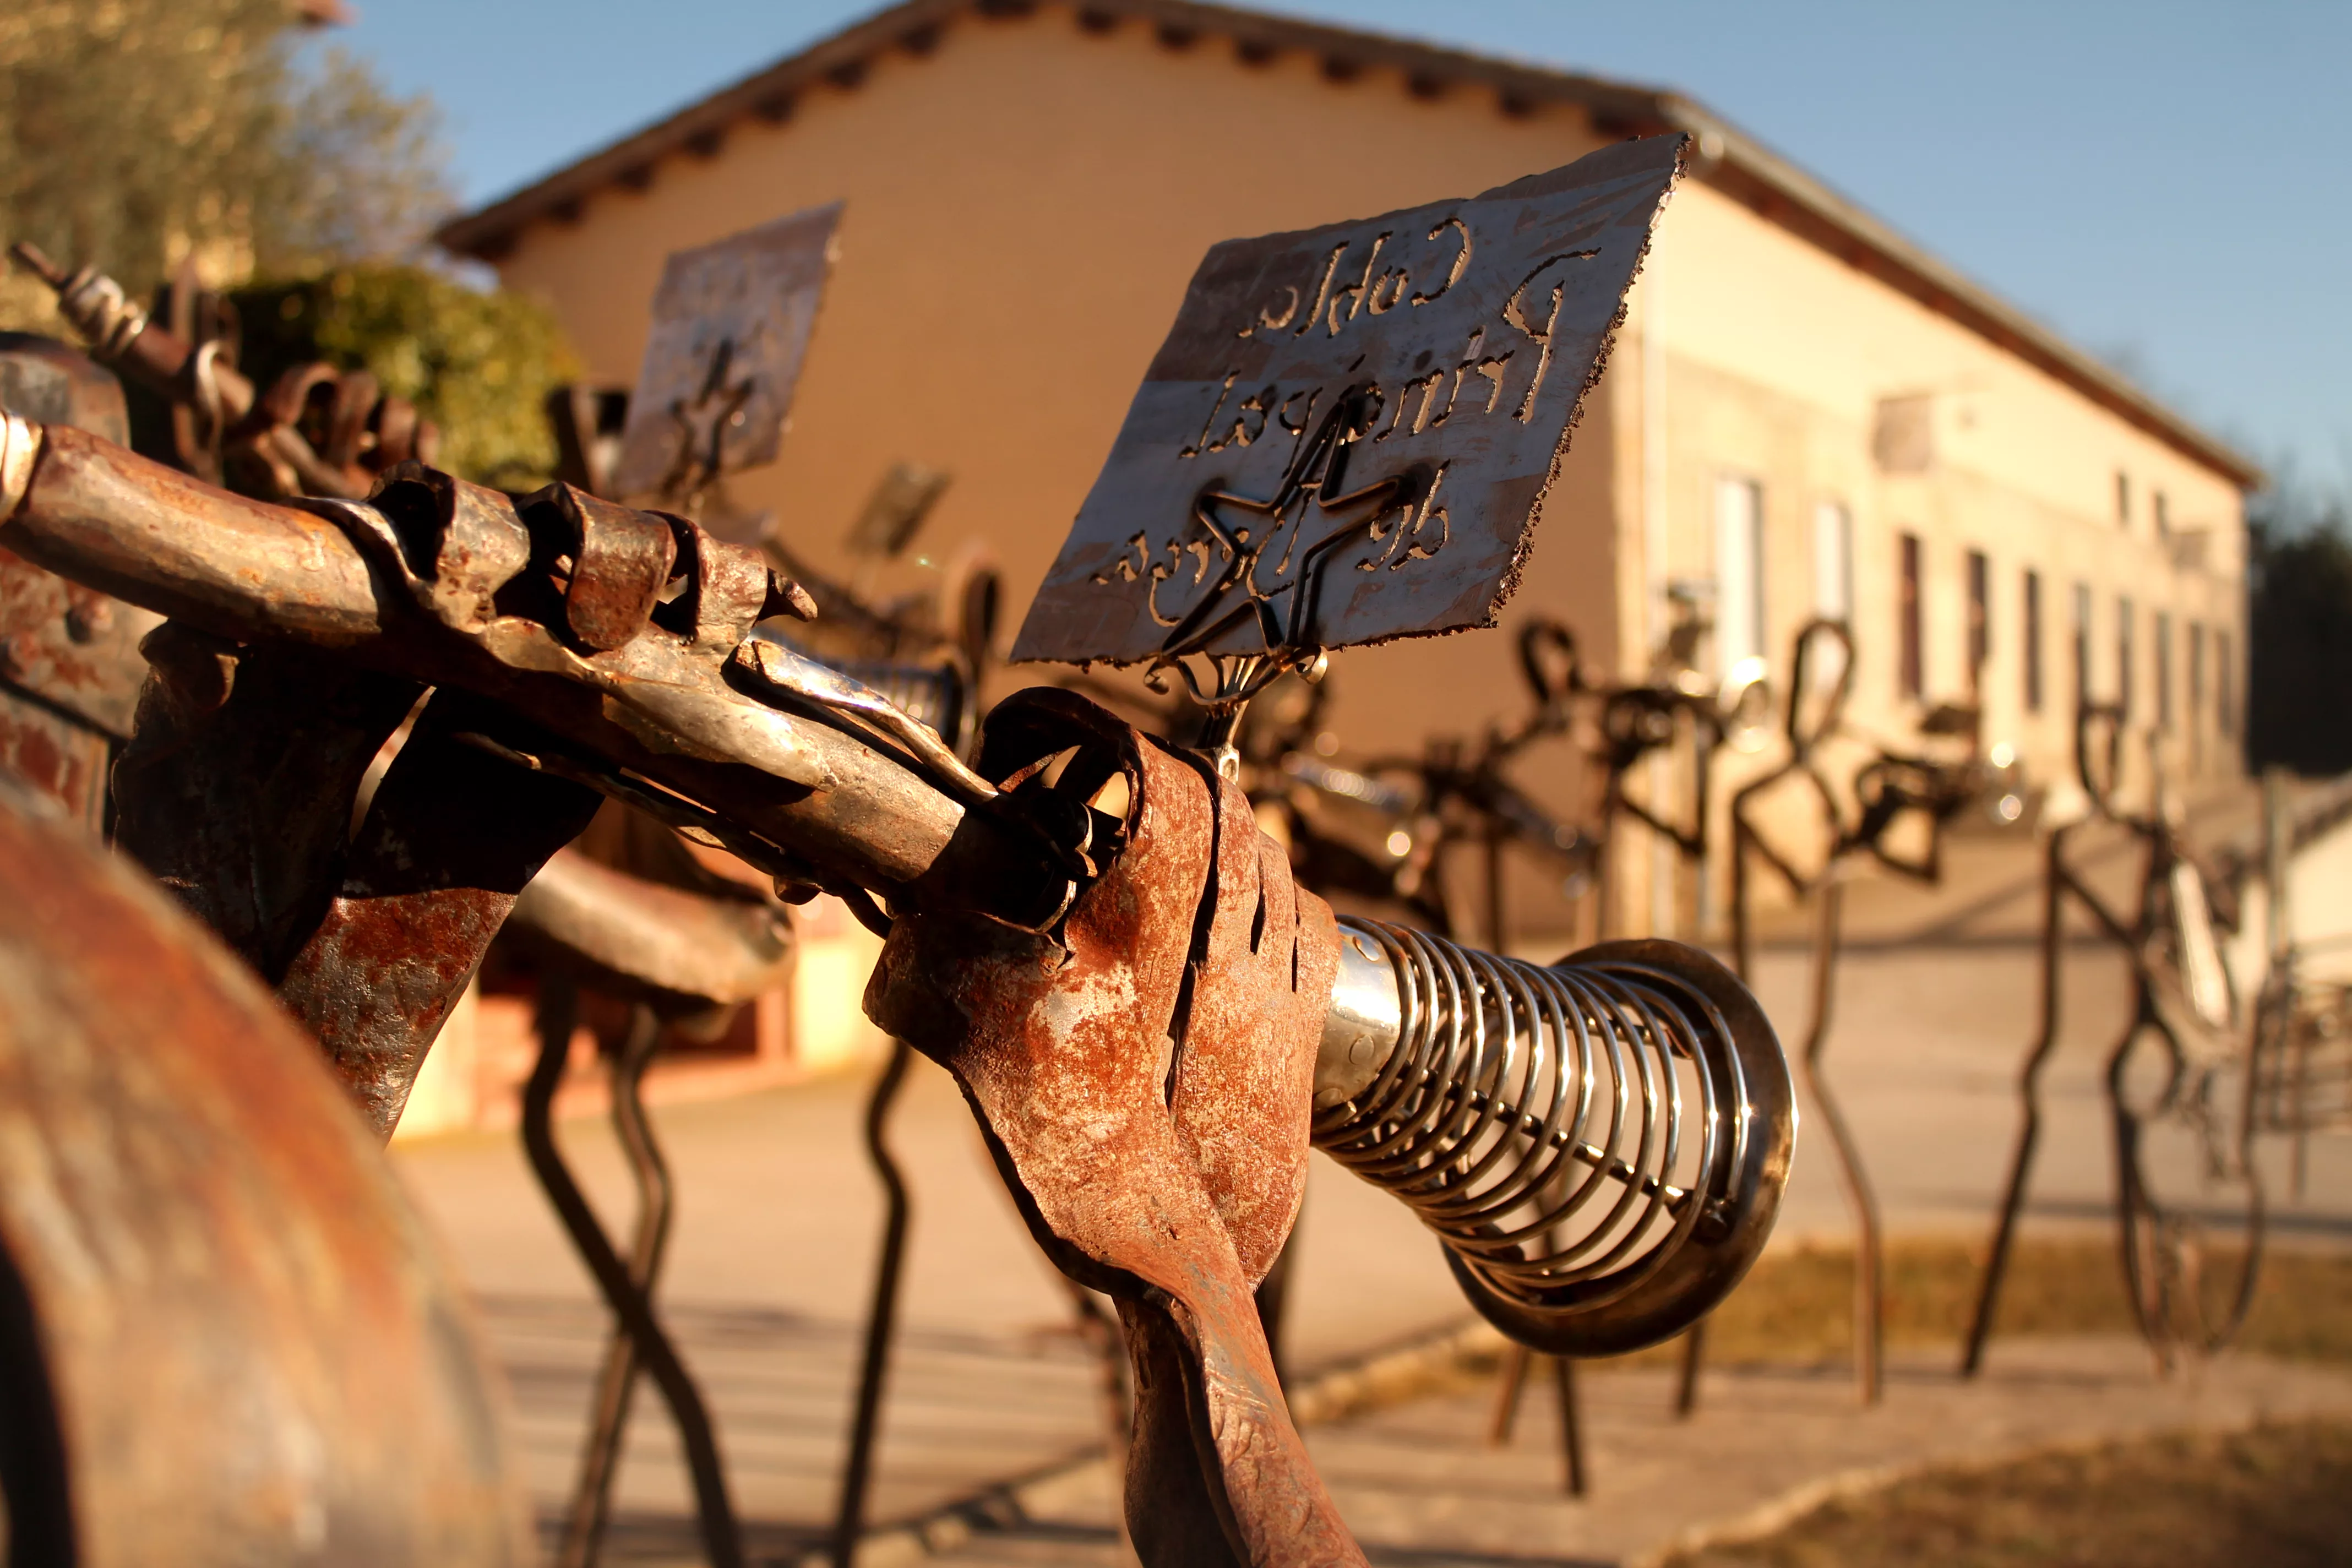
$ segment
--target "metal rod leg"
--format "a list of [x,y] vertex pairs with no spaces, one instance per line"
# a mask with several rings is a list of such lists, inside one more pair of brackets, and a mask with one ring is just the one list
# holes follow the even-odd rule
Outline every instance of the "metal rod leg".
[[1855,1220],[1854,1349],[1858,1391],[1864,1405],[1876,1405],[1882,1394],[1883,1338],[1883,1271],[1879,1213],[1856,1139],[1827,1081],[1822,1067],[1832,1021],[1842,916],[1843,885],[1832,877],[1822,885],[1818,895],[1811,1026],[1801,1061],[1805,1082],[1829,1132],[1842,1185]]
[[665,1399],[677,1426],[695,1491],[703,1544],[712,1568],[742,1568],[744,1561],[739,1524],[731,1504],[712,1426],[696,1386],[587,1203],[555,1144],[551,1123],[552,1100],[565,1067],[577,1014],[577,991],[569,982],[551,977],[542,984],[537,1024],[541,1051],[525,1091],[521,1131],[529,1160],[573,1244]]
[[861,1376],[847,1450],[832,1548],[835,1568],[851,1568],[863,1530],[892,1339],[895,1330],[910,1205],[906,1181],[885,1142],[886,1124],[911,1062],[912,1049],[903,1041],[894,1041],[891,1055],[869,1099],[864,1125],[866,1152],[886,1194],[886,1213],[861,1365]]
[[2046,851],[2045,890],[2042,947],[2042,1016],[2039,1032],[2020,1070],[2019,1088],[2021,1112],[2020,1134],[1963,1353],[1959,1373],[1970,1379],[1980,1370],[2027,1191],[2042,1128],[2041,1075],[2056,1045],[2060,1013],[2060,979],[2063,893],[2060,857],[2064,833],[2053,833]]
[[1705,1362],[1706,1324],[1703,1321],[1685,1331],[1683,1337],[1675,1405],[1676,1418],[1686,1419],[1696,1412],[1699,1383]]
[[1506,1347],[1498,1371],[1495,1402],[1490,1415],[1486,1436],[1487,1447],[1502,1447],[1510,1440],[1526,1377],[1531,1363],[1532,1352],[1524,1346],[1513,1342]]
[[1550,1357],[1554,1372],[1561,1426],[1564,1466],[1564,1485],[1567,1495],[1581,1498],[1587,1495],[1587,1477],[1581,1434],[1580,1401],[1573,1360],[1564,1357]]
[[[1754,985],[1754,952],[1748,850],[1751,833],[1736,800],[1732,817],[1731,883],[1730,897],[1734,971],[1743,985]],[[1706,1350],[1706,1324],[1703,1320],[1684,1333],[1673,1412],[1677,1419],[1687,1419],[1696,1412]]]
[[[660,1038],[660,1022],[650,1008],[641,1005],[634,1010],[625,1041],[612,1066],[612,1118],[637,1188],[639,1207],[628,1265],[630,1277],[640,1291],[650,1297],[659,1274],[673,1213],[673,1191],[667,1165],[653,1133],[642,1099],[643,1079]],[[563,1538],[557,1555],[558,1568],[591,1568],[600,1553],[639,1365],[634,1342],[616,1326],[608,1336],[598,1379],[591,1425]]]

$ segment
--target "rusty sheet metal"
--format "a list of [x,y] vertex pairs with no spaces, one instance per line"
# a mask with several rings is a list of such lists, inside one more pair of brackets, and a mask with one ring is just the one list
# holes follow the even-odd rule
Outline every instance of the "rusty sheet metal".
[[1125,820],[1097,822],[1106,866],[1052,939],[969,916],[911,913],[898,920],[866,994],[868,1015],[957,1075],[1041,1244],[1067,1274],[1119,1299],[1138,1370],[1137,1437],[1129,1457],[1129,1519],[1145,1563],[1360,1563],[1363,1561],[1310,1464],[1284,1404],[1251,1293],[1287,1237],[1302,1188],[1314,1056],[1338,953],[1328,909],[1291,887],[1286,860],[1260,834],[1236,790],[1216,791],[1198,763],[1169,752],[1075,694],[1034,689],[1011,698],[991,716],[982,769],[1010,782],[1073,744],[1081,749],[1051,792],[1083,802],[1115,772],[1129,784]]
[[0,687],[0,770],[47,795],[94,834],[103,833],[106,824],[108,773],[112,748],[107,736],[12,691]]
[[0,683],[74,718],[89,730],[119,741],[129,737],[147,666],[137,650],[140,640],[162,622],[160,616],[44,570],[0,549]]
[[120,382],[87,356],[52,339],[31,333],[0,331],[0,408],[42,423],[72,425],[120,445],[130,445],[127,408]]
[[[0,683],[33,700],[29,705],[48,706],[118,741],[128,737],[145,667],[136,644],[161,618],[81,585],[53,575],[0,550]],[[86,356],[47,338],[0,331],[0,410],[47,423],[68,424],[125,446],[129,438],[123,394],[118,380]]]
[[364,1568],[524,1565],[533,1555],[488,1366],[463,1300],[415,1213],[314,1050],[227,953],[133,872],[0,783],[0,1374],[12,1447],[7,1527],[11,1560],[112,1568],[328,1562]]
[[438,690],[428,700],[374,795],[327,903],[276,981],[280,1000],[314,1035],[379,1133],[390,1135],[429,1048],[521,891],[547,858],[583,830],[602,803],[594,792],[576,783],[511,766],[459,738],[509,724],[500,711],[462,691]]
[[418,697],[421,687],[282,644],[237,647],[174,621],[146,639],[156,676],[144,699],[136,734],[116,767],[117,844],[173,893],[268,983],[276,984],[339,884],[349,847],[352,804],[362,775]]
[[1476,195],[1316,229],[1223,243],[1210,250],[1015,643],[1015,660],[1137,662],[1187,649],[1245,655],[1280,647],[1328,647],[1490,625],[1516,581],[1584,394],[1598,376],[1653,228],[1681,165],[1685,138],[1659,137],[1612,146],[1565,167]]
[[611,484],[619,496],[646,495],[772,461],[780,449],[784,423],[834,255],[841,203],[810,208],[715,243],[670,255],[653,301],[653,320]]

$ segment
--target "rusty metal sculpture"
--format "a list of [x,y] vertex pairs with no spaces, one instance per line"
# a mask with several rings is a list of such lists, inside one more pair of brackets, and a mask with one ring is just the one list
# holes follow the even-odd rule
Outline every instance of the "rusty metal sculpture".
[[[716,841],[790,887],[832,889],[889,937],[868,1009],[959,1072],[1034,1229],[1066,1267],[1118,1295],[1139,1374],[1129,1498],[1136,1539],[1150,1561],[1360,1562],[1290,1429],[1245,1291],[1286,1230],[1308,1141],[1413,1207],[1437,1235],[1474,1305],[1517,1338],[1556,1354],[1624,1351],[1683,1329],[1738,1282],[1770,1229],[1794,1131],[1787,1069],[1768,1021],[1726,969],[1670,942],[1613,943],[1542,968],[1366,921],[1335,921],[1255,833],[1217,757],[1168,752],[1067,694],[1024,693],[991,717],[975,767],[873,691],[751,631],[807,601],[757,555],[682,519],[625,510],[560,485],[519,502],[415,466],[391,472],[368,501],[275,505],[223,495],[76,431],[0,418],[0,545],[166,614],[142,814],[149,850],[315,1029],[360,1101],[388,1124],[439,1021],[520,888],[606,793]],[[1463,207],[1462,295],[1526,338],[1519,409],[1543,409],[1548,466],[1577,401],[1549,383],[1587,384],[1681,147],[1635,142]],[[1252,582],[1226,613],[1202,600],[1148,655],[1224,658],[1213,700],[1229,721],[1269,668],[1396,619],[1323,620],[1313,588],[1318,563],[1350,568],[1353,542],[1397,544],[1396,564],[1425,564],[1444,549],[1431,485],[1390,478],[1349,493],[1367,510],[1301,552],[1285,585]],[[1298,521],[1374,430],[1370,383],[1341,387],[1267,513]],[[1561,247],[1497,289],[1469,266],[1467,237],[1488,218],[1544,226]],[[349,783],[425,684],[434,689],[352,841]],[[1566,306],[1578,266],[1605,260],[1617,279],[1586,334]],[[1406,281],[1366,266],[1366,306],[1410,300]],[[1522,532],[1528,508],[1515,500],[1472,521]],[[244,795],[209,786],[240,747]],[[1483,616],[1500,582],[1453,596]],[[270,786],[300,755],[307,792]],[[236,878],[220,878],[224,841],[247,852]],[[1318,297],[1315,324],[1349,325]]]
[[[2126,809],[2118,796],[2127,717],[2119,707],[2084,702],[2077,710],[2075,754],[2085,814],[2051,828],[2045,850],[2040,1027],[2020,1069],[2021,1130],[1961,1362],[1964,1377],[1980,1370],[2026,1196],[2042,1129],[2041,1076],[2059,1041],[2063,924],[2070,899],[2128,959],[2133,986],[2133,1014],[2106,1059],[2105,1087],[2113,1130],[2120,1250],[2137,1325],[2164,1368],[2225,1345],[2243,1321],[2257,1279],[2266,1229],[2265,1189],[2250,1149],[2253,1121],[2230,1096],[2252,1096],[2251,1041],[2216,942],[2211,882],[2192,854],[2168,805],[2154,735],[2148,737],[2153,800],[2144,815]],[[2207,1252],[2197,1209],[2163,1200],[2151,1179],[2146,1142],[2149,1131],[2169,1127],[2190,1136],[2207,1181],[2242,1212],[2242,1238],[2234,1259]],[[2086,821],[2105,824],[2135,840],[2143,856],[2137,909],[2123,910],[2098,895],[2068,853],[2074,835]],[[2135,1068],[2152,1064],[2158,1087],[2145,1103],[2136,1102]]]
[[[467,767],[461,826],[517,818],[548,837],[586,816],[578,779],[706,832],[782,879],[835,888],[881,922],[868,887],[899,913],[978,911],[1009,938],[1052,929],[1107,862],[1091,808],[1045,779],[984,779],[877,700],[745,633],[755,617],[791,600],[762,566],[688,526],[557,491],[523,505],[421,470],[395,476],[370,506],[274,507],[214,493],[79,433],[9,421],[0,456],[7,539],[36,558],[119,587],[225,642],[196,644],[234,695],[278,696],[284,674],[266,655],[289,640],[331,648],[352,675],[324,689],[331,700],[370,680],[431,679],[437,690],[418,724],[436,769]],[[1480,1310],[1541,1345],[1594,1352],[1673,1331],[1730,1288],[1761,1244],[1785,1173],[1790,1124],[1784,1072],[1768,1025],[1726,972],[1687,951],[1650,943],[1554,971],[1476,956],[1435,939],[1352,921],[1318,1058],[1317,1142],[1423,1211],[1447,1242]],[[283,994],[345,998],[320,1035],[357,1095],[388,1122],[414,1079],[417,1049],[460,985],[537,846],[512,826],[495,839],[432,843],[430,886],[354,882],[357,864],[309,878],[344,890],[307,931],[271,886],[247,886],[227,927],[271,961]],[[1528,1256],[1528,1227],[1497,1224],[1564,1163],[1583,1171],[1573,1208],[1589,1226],[1573,1247]],[[683,573],[596,534],[643,542],[653,528],[685,544]],[[405,917],[407,946],[331,942],[336,931]],[[602,613],[625,593],[638,620],[615,647]],[[372,823],[394,801],[415,738],[379,792]],[[202,699],[202,661],[166,689]],[[656,572],[680,590],[656,611]],[[1590,1121],[1592,1094],[1617,1111]]]
[[[1853,637],[1844,622],[1818,618],[1801,629],[1794,641],[1783,733],[1787,754],[1780,765],[1745,784],[1733,797],[1732,916],[1735,973],[1753,982],[1753,865],[1760,861],[1797,898],[1814,900],[1810,1020],[1799,1062],[1801,1079],[1827,1127],[1843,1194],[1855,1223],[1854,1341],[1857,1387],[1864,1405],[1876,1404],[1881,1394],[1883,1358],[1883,1276],[1879,1212],[1856,1137],[1827,1079],[1824,1064],[1842,940],[1844,887],[1851,861],[1864,855],[1903,875],[1931,883],[1940,879],[1942,841],[1947,826],[1969,806],[1988,797],[2016,801],[2014,770],[1997,768],[1979,752],[1977,711],[1947,704],[1929,713],[1922,730],[1931,737],[1966,736],[1967,752],[1958,758],[1874,748],[1860,764],[1843,796],[1825,773],[1822,751],[1840,737],[1856,668]],[[1757,816],[1763,802],[1792,778],[1807,787],[1816,807],[1825,851],[1810,868],[1776,846]],[[1899,853],[1889,841],[1889,833],[1906,819],[1923,823],[1927,847],[1916,859]],[[1681,1408],[1693,1405],[1705,1336],[1695,1330],[1685,1363]],[[1831,660],[1827,681],[1819,678],[1825,652]]]
[[137,875],[16,784],[0,781],[0,1142],[9,1178],[0,1184],[0,1484],[10,1563],[88,1568],[307,1561],[412,1568],[518,1568],[532,1559],[527,1520],[483,1352],[461,1295],[360,1120],[310,1045],[220,945]]

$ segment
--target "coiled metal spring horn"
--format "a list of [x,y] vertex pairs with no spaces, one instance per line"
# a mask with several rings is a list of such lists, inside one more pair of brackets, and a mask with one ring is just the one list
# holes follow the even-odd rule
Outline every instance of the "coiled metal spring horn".
[[1342,969],[1318,1067],[1313,1142],[1339,1163],[1406,1203],[1440,1238],[1460,1284],[1480,1313],[1515,1340],[1545,1352],[1573,1357],[1622,1353],[1671,1337],[1706,1314],[1743,1276],[1768,1237],[1787,1178],[1797,1121],[1787,1063],[1766,1016],[1727,969],[1698,949],[1661,940],[1605,942],[1547,967],[1465,949],[1433,935],[1350,917],[1342,919]]

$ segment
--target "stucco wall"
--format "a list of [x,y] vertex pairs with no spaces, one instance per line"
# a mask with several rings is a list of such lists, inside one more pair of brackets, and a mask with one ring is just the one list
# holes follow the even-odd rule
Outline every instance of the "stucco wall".
[[[630,383],[663,257],[811,204],[845,198],[840,254],[779,465],[740,482],[744,500],[777,509],[796,549],[837,568],[841,537],[884,467],[900,458],[949,468],[956,478],[922,542],[932,561],[983,547],[1003,568],[1016,619],[1076,511],[1203,249],[1218,239],[1352,217],[1478,189],[1575,159],[1603,140],[1571,106],[1506,115],[1490,93],[1460,87],[1417,98],[1392,69],[1336,82],[1299,53],[1246,66],[1218,38],[1172,48],[1139,23],[1092,33],[1050,5],[1020,20],[962,14],[926,55],[882,54],[856,86],[803,92],[788,124],[740,121],[713,157],[667,156],[643,191],[601,190],[572,221],[529,224],[499,265],[508,282],[551,300],[600,380]],[[1714,574],[1713,489],[1726,474],[1757,480],[1765,504],[1768,649],[1776,667],[1811,603],[1811,508],[1832,496],[1853,510],[1863,721],[1884,735],[1906,736],[1917,712],[1894,692],[1894,538],[1908,529],[1926,548],[1927,695],[1962,696],[1963,552],[1982,548],[1994,563],[1989,734],[2017,746],[2042,778],[2065,759],[2074,697],[2065,616],[2073,582],[2095,584],[2097,671],[2111,672],[2116,595],[2138,604],[2140,661],[2150,659],[2149,606],[2231,629],[2237,669],[2240,508],[2230,485],[2039,371],[1732,201],[1699,178],[1672,204],[1610,373],[1591,400],[1506,627],[1538,609],[1568,621],[1601,670],[1638,668],[1664,626],[1663,585]],[[1355,752],[1412,751],[1430,733],[1472,734],[1523,705],[1511,637],[1488,632],[1350,652],[1335,661],[1334,727]],[[1929,395],[1937,459],[1924,474],[1887,475],[1872,458],[1880,399]],[[2021,713],[2014,628],[2018,573],[2043,570],[2045,711]],[[2164,489],[2177,531],[2208,530],[2205,568],[2180,571],[2149,529],[2147,495]],[[1565,810],[1586,793],[1569,747],[1530,757],[1526,782]],[[1550,878],[1524,875],[1520,920],[1557,927],[1566,915]],[[1622,908],[1636,925],[1651,910],[1647,853],[1627,857]],[[2131,475],[2140,515],[2128,531],[2113,521],[2116,469]],[[2207,765],[2234,752],[2207,741]]]

